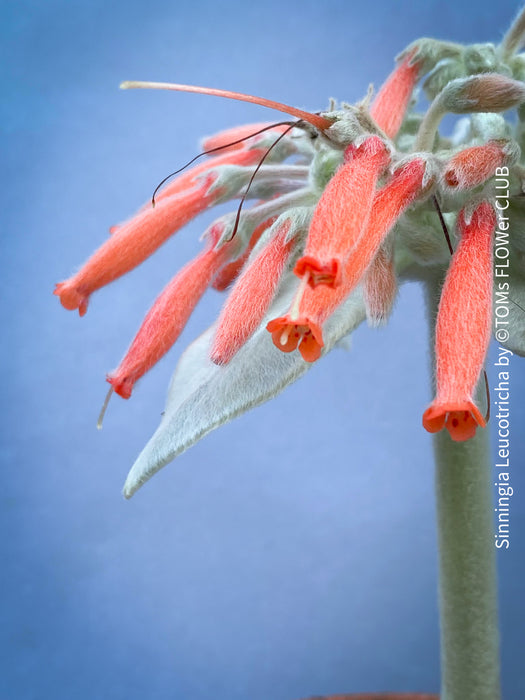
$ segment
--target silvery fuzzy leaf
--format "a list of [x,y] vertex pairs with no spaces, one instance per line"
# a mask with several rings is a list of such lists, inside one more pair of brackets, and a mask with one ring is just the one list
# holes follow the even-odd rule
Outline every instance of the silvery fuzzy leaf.
[[[266,330],[267,321],[287,313],[296,285],[295,281],[280,294],[257,331],[226,366],[217,366],[209,360],[209,350],[215,330],[214,325],[190,345],[181,357],[169,387],[166,407],[160,425],[134,464],[126,480],[123,491],[125,497],[129,498],[155,473],[211,431],[246,411],[272,398],[307,371],[312,365],[303,360],[298,351],[287,354],[280,351],[273,345],[271,336]],[[341,339],[357,327],[365,319],[365,311],[360,292],[355,292],[334,314],[324,326],[324,355]]]

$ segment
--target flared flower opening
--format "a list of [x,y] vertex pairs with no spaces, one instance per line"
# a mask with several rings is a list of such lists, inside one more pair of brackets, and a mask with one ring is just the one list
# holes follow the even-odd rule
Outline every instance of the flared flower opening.
[[[522,192],[524,168],[518,164],[519,147],[505,118],[484,112],[501,111],[525,102],[525,89],[519,80],[503,75],[477,74],[451,81],[444,68],[448,48],[440,43],[422,39],[404,52],[397,66],[373,100],[313,114],[247,95],[246,101],[276,107],[300,121],[241,125],[204,139],[204,149],[217,149],[204,160],[155,191],[155,207],[147,203],[130,219],[112,228],[112,235],[74,276],[55,287],[63,307],[85,314],[92,293],[139,265],[187,222],[211,206],[231,200],[241,201],[238,210],[224,216],[208,229],[205,250],[182,269],[155,301],[119,367],[106,378],[116,393],[128,399],[135,383],[174,345],[198,301],[209,286],[230,292],[216,324],[206,333],[206,344],[196,341],[202,367],[182,356],[182,367],[196,372],[184,385],[182,402],[211,377],[218,384],[230,377],[244,377],[237,396],[225,385],[219,394],[232,403],[223,412],[230,418],[276,393],[304,371],[304,362],[313,363],[366,318],[373,327],[384,323],[392,311],[399,283],[408,278],[429,282],[445,276],[436,327],[436,399],[423,415],[423,426],[432,433],[446,428],[455,441],[469,440],[486,422],[471,398],[484,365],[490,334],[492,304],[495,188],[492,179],[495,171],[508,166],[509,190]],[[446,110],[461,114],[478,111],[477,120],[470,116],[470,129],[443,140],[436,129]],[[424,73],[431,73],[424,87],[435,91],[436,98],[423,118],[409,108],[415,85]],[[265,385],[250,399],[251,362],[262,368],[260,376],[281,372],[270,391]],[[451,258],[442,228],[456,224],[458,233]],[[191,87],[190,91],[235,97],[227,91]],[[163,84],[166,89],[187,89],[183,86]],[[273,347],[289,356],[278,358]]]
[[348,259],[365,229],[372,206],[377,182],[389,163],[390,153],[384,141],[376,136],[370,136],[358,147],[352,144],[345,149],[344,162],[325,188],[314,211],[303,255],[297,261],[294,272],[299,278],[308,275],[308,283],[312,288],[318,285],[339,286],[343,281],[343,270]]
[[106,380],[112,387],[116,394],[117,394],[124,399],[128,399],[131,397],[134,385],[140,377],[140,372],[136,370],[133,372],[128,369],[125,375],[119,372],[106,375]]
[[309,255],[300,258],[297,262],[294,268],[294,274],[301,279],[307,276],[307,283],[313,288],[319,285],[323,285],[331,287],[339,286],[343,280],[342,268],[343,268],[341,259],[337,259],[333,258],[322,262],[319,259]]
[[68,280],[55,285],[54,294],[58,296],[63,307],[68,310],[78,310],[80,318],[85,315],[87,311],[91,292],[90,288],[88,284],[79,283],[73,280]]
[[314,322],[305,317],[299,317],[293,320],[289,314],[269,322],[266,327],[271,334],[274,345],[283,352],[288,353],[298,349],[304,360],[310,363],[314,362],[320,357],[324,343],[321,328]]
[[435,402],[427,409],[423,415],[423,426],[429,433],[436,433],[446,428],[452,440],[459,442],[465,441],[474,437],[478,427],[482,428],[486,428],[486,421],[474,402],[470,400],[463,401]]

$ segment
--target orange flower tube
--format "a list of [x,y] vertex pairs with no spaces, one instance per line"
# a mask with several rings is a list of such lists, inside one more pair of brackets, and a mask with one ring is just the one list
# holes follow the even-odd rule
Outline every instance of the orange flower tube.
[[325,321],[356,287],[371,264],[382,243],[405,208],[411,204],[421,192],[426,163],[420,159],[414,159],[399,169],[390,180],[376,195],[367,228],[354,251],[347,261],[344,270],[344,282],[335,288],[324,285],[313,288],[307,285],[288,315],[272,320],[267,326],[267,330],[271,333],[274,344],[284,352],[291,352],[298,347],[304,359],[309,362],[317,360],[320,356],[323,345],[322,328]]
[[415,51],[403,59],[387,79],[377,94],[370,108],[370,113],[372,117],[389,138],[394,139],[400,128],[413,91],[419,76],[419,64],[410,62]]
[[[239,144],[239,149],[235,149],[233,153],[228,151],[225,155],[221,150],[220,155],[214,156],[183,173],[164,185],[155,195],[155,207],[161,200],[182,194],[199,185],[198,179],[203,177],[210,171],[224,165],[248,166],[257,164],[265,154],[267,149],[261,148],[246,148]],[[135,219],[141,213],[152,208],[151,200],[143,205],[131,220]],[[110,227],[109,233],[112,235],[130,222],[128,221]]]
[[296,263],[294,273],[301,278],[308,274],[308,283],[312,286],[323,284],[334,286],[340,285],[343,281],[343,272],[346,260],[357,243],[367,223],[372,204],[377,181],[388,162],[388,150],[383,141],[377,136],[371,136],[359,147],[349,146],[345,152],[345,161],[327,185],[314,212],[303,256]]
[[86,313],[90,295],[95,291],[135,268],[160,247],[169,237],[219,198],[222,193],[220,188],[210,193],[208,191],[215,177],[210,174],[198,187],[176,196],[165,199],[154,208],[145,209],[117,230],[91,257],[78,272],[66,281],[57,284],[54,291],[65,308],[71,310],[78,309],[81,317]]
[[458,190],[471,189],[484,182],[494,175],[496,169],[504,165],[508,159],[506,149],[508,145],[508,141],[489,141],[488,143],[478,146],[468,147],[454,155],[449,162],[443,176],[444,182],[450,187]]
[[287,241],[290,224],[289,220],[283,223],[238,279],[221,313],[210,356],[213,362],[220,364],[227,364],[240,348],[257,328],[270,305],[294,245],[293,236]]
[[491,327],[493,271],[493,236],[496,225],[496,217],[492,206],[485,200],[475,210],[468,223],[462,210],[458,216],[458,223],[461,239],[452,259],[442,291],[436,326],[436,374],[437,396],[423,416],[423,425],[428,432],[439,432],[444,426],[454,441],[464,441],[473,437],[478,426],[485,427],[486,421],[472,399],[485,359],[490,339]]
[[212,241],[196,258],[183,267],[159,295],[144,320],[130,347],[118,368],[107,376],[107,380],[118,394],[124,398],[129,398],[135,382],[160,360],[176,341],[187,322],[193,310],[209,285],[214,275],[228,253],[226,245],[216,250],[214,246],[220,231],[212,231]]

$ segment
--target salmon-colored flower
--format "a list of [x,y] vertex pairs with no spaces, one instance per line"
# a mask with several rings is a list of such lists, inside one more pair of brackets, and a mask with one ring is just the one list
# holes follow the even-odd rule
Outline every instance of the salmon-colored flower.
[[371,116],[389,138],[395,138],[402,124],[406,111],[420,72],[420,64],[414,60],[415,50],[404,56],[399,64],[382,86],[375,98],[370,109]]
[[297,261],[294,271],[298,277],[308,276],[308,283],[312,286],[323,284],[334,286],[342,284],[344,265],[367,223],[371,208],[376,184],[388,161],[388,149],[380,138],[371,135],[358,149],[350,145],[345,152],[345,162],[327,185],[314,212],[303,256]]
[[145,318],[130,347],[117,369],[107,376],[107,380],[118,394],[126,399],[130,397],[134,385],[172,346],[178,338],[197,303],[205,292],[218,268],[222,263],[228,252],[227,247],[217,249],[215,246],[222,231],[221,225],[214,225],[210,230],[208,246],[193,260],[183,267],[159,295]]
[[[252,144],[253,147],[245,147],[211,158],[179,176],[156,194],[156,207],[146,204],[130,220],[110,229],[111,236],[71,278],[56,285],[55,293],[65,308],[71,310],[78,309],[81,316],[86,313],[90,295],[97,290],[133,269],[153,253],[173,234],[201,212],[227,197],[231,188],[228,178],[228,171],[220,169],[233,166],[244,167],[256,165],[267,152],[267,146],[259,147]],[[289,155],[294,149],[290,148],[282,153],[281,157]],[[237,194],[235,187],[231,194]]]
[[[367,319],[371,327],[384,323],[390,315],[400,282],[410,279],[423,282],[436,310],[439,284],[444,279],[437,317],[428,319],[435,334],[436,396],[421,420],[431,434],[446,428],[453,441],[466,441],[487,425],[474,396],[490,342],[492,313],[493,253],[494,243],[508,263],[502,298],[524,311],[510,296],[524,288],[525,168],[519,161],[524,135],[525,113],[521,107],[516,128],[496,113],[525,104],[525,60],[515,52],[525,43],[525,10],[500,48],[482,44],[469,48],[422,38],[406,49],[398,65],[372,100],[373,90],[357,105],[331,103],[327,111],[309,112],[267,99],[221,90],[165,83],[125,83],[120,87],[180,90],[238,99],[279,110],[297,121],[241,125],[204,139],[205,156],[212,156],[170,182],[165,178],[149,202],[132,219],[111,229],[111,236],[75,275],[55,287],[63,307],[85,314],[91,293],[139,265],[183,225],[211,206],[236,198],[240,205],[208,228],[204,250],[180,270],[156,299],[119,366],[107,376],[109,389],[98,425],[113,391],[129,399],[135,384],[176,342],[196,305],[209,287],[229,291],[218,320],[183,352],[171,382],[161,423],[130,471],[122,492],[128,499],[157,471],[215,428],[276,395]],[[490,578],[490,519],[478,518],[479,506],[486,502],[483,473],[475,484],[472,467],[478,467],[482,441],[465,450],[454,449],[452,465],[439,439],[437,470],[439,486],[442,609],[443,688],[459,698],[468,685],[496,698],[499,686],[494,601]],[[460,480],[474,527],[465,534],[479,556],[458,570],[451,528],[444,525],[460,481],[450,479],[450,467],[466,467]],[[429,74],[424,85],[432,101],[424,114],[414,111],[411,97],[422,75]],[[449,138],[440,137],[439,125],[445,114],[470,114]],[[510,327],[503,342],[525,356],[525,323],[522,319],[518,334]],[[475,622],[465,631],[457,625],[465,602]],[[464,595],[465,584],[481,578],[481,586],[471,595]],[[517,262],[508,260],[513,243],[519,250]],[[511,216],[519,221],[514,233],[507,235]],[[450,240],[448,226],[457,228],[459,239]],[[486,546],[478,547],[480,522]],[[495,313],[496,338],[499,318]]]
[[164,199],[154,208],[144,209],[132,219],[118,228],[81,268],[78,272],[66,281],[57,284],[54,293],[59,297],[62,304],[68,310],[78,309],[81,317],[86,313],[90,295],[95,291],[108,284],[137,266],[159,248],[170,236],[198,214],[220,198],[222,191],[218,189],[211,189],[215,179],[215,175],[209,175],[198,185],[191,189]]
[[[485,421],[472,396],[483,365],[490,334],[492,241],[495,223],[493,177],[498,168],[508,172],[509,186],[521,193],[524,169],[516,164],[520,149],[503,117],[483,114],[485,108],[496,111],[518,104],[525,92],[514,76],[477,74],[449,82],[442,59],[458,60],[458,47],[422,39],[408,49],[373,101],[312,113],[268,100],[226,91],[189,87],[190,91],[236,98],[281,110],[298,121],[274,124],[258,123],[235,127],[203,140],[207,159],[163,186],[155,196],[155,206],[145,205],[133,218],[114,228],[113,234],[75,275],[54,290],[64,307],[85,313],[90,294],[138,265],[162,245],[167,238],[201,211],[232,198],[241,204],[211,227],[204,251],[180,271],[157,298],[119,367],[107,377],[115,392],[128,399],[135,383],[167,352],[179,336],[196,304],[209,287],[229,293],[217,322],[182,355],[159,434],[141,458],[125,489],[128,496],[162,465],[216,426],[279,392],[366,318],[373,327],[389,318],[400,281],[408,278],[424,281],[445,277],[436,333],[437,396],[422,418],[426,429],[433,432],[446,427],[455,440],[469,439]],[[467,113],[470,102],[480,114],[452,141],[441,139],[437,133],[440,118],[446,110]],[[432,86],[445,85],[423,118],[411,109],[411,98],[417,81],[432,70]],[[451,260],[442,228],[457,223],[461,239]],[[186,85],[131,83],[124,87],[157,87],[180,90]],[[183,437],[175,439],[167,432],[181,429]],[[509,341],[520,348],[520,334]],[[293,154],[294,163],[283,162]]]
[[508,141],[490,141],[484,145],[470,147],[462,150],[453,156],[448,163],[443,175],[444,182],[452,189],[471,189],[485,182],[490,178],[494,176],[499,168],[514,159],[517,154]]
[[382,243],[405,208],[411,204],[422,191],[422,186],[426,165],[420,158],[406,164],[395,173],[387,184],[375,195],[366,229],[344,267],[342,283],[338,286],[320,285],[316,286],[304,285],[300,289],[294,306],[287,315],[271,321],[267,326],[276,347],[285,352],[291,352],[298,347],[304,359],[311,363],[319,358],[324,344],[322,330],[324,323],[335,310],[350,294],[361,280],[380,249]]
[[458,216],[458,226],[461,238],[453,257],[442,292],[436,327],[436,374],[437,394],[435,400],[423,415],[423,425],[430,432],[437,432],[445,426],[453,440],[462,441],[473,437],[478,426],[485,427],[486,421],[472,398],[484,364],[490,338],[492,306],[492,252],[496,218],[492,205],[484,200],[469,217],[463,210]]
[[285,316],[274,319],[267,324],[267,330],[271,333],[274,345],[283,352],[288,353],[292,352],[298,348],[304,360],[308,362],[314,362],[319,359],[324,342],[321,327],[312,319],[323,317],[324,289],[320,299],[318,294],[315,299],[309,299],[312,303],[308,305],[309,315],[293,317],[289,314]]
[[227,364],[260,324],[273,298],[284,269],[294,245],[294,237],[289,235],[291,224],[291,220],[280,221],[273,236],[248,265],[236,282],[222,311],[218,323],[217,331],[210,354],[212,361],[218,364]]

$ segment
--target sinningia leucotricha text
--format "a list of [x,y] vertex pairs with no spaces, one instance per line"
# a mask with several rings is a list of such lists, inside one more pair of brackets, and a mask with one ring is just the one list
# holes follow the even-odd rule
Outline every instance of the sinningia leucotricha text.
[[[445,277],[436,327],[436,398],[423,414],[423,425],[430,433],[446,428],[453,440],[468,440],[486,421],[474,398],[491,335],[494,288],[509,310],[498,337],[511,351],[525,355],[525,168],[520,159],[525,137],[525,54],[521,54],[525,22],[522,12],[499,46],[484,44],[466,46],[427,39],[418,40],[399,55],[396,69],[377,92],[356,105],[332,105],[325,113],[313,114],[249,96],[237,96],[274,107],[299,119],[278,125],[252,124],[237,127],[203,140],[208,159],[169,182],[157,195],[155,206],[146,205],[132,218],[111,230],[111,235],[76,274],[55,288],[63,307],[85,314],[91,294],[137,266],[194,216],[214,205],[246,195],[256,201],[237,218],[237,210],[216,220],[206,232],[204,250],[175,276],[153,304],[122,362],[107,378],[115,392],[128,399],[135,384],[173,345],[202,295],[209,286],[228,294],[218,321],[185,350],[172,380],[161,424],[133,467],[123,490],[128,497],[158,470],[214,428],[280,392],[366,318],[371,325],[383,324],[390,315],[399,281]],[[424,114],[413,109],[414,89],[424,77],[423,87],[432,104]],[[438,126],[446,112],[461,115],[451,139],[439,135]],[[493,255],[505,247],[506,276],[493,277]],[[126,83],[123,87],[185,88],[167,84]],[[504,209],[494,183],[508,182]],[[517,107],[518,121],[508,123],[501,113]],[[443,222],[451,232],[453,255],[444,236]]]

